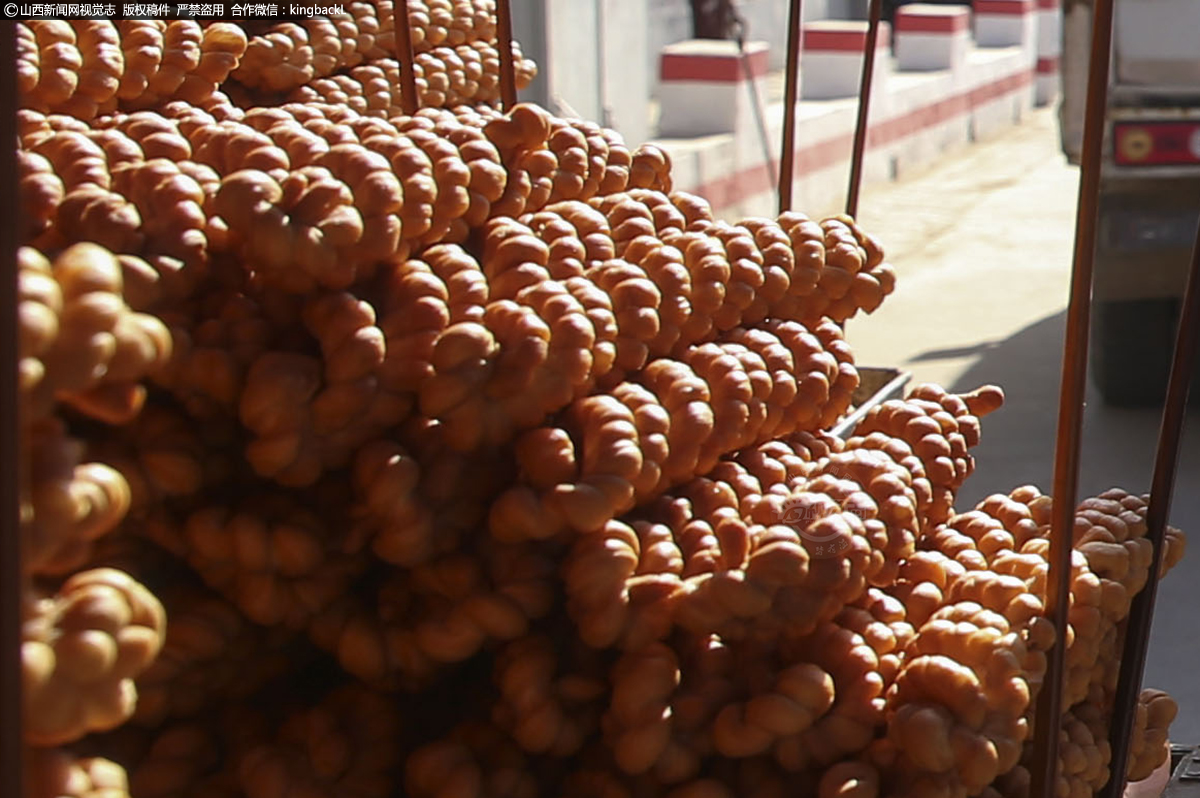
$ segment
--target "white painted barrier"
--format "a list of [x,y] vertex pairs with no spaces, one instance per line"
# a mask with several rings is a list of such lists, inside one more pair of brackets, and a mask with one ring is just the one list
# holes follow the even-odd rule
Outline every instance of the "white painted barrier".
[[896,34],[895,41],[895,53],[900,71],[923,71],[952,70],[961,67],[971,43],[970,24],[970,12],[964,7],[927,4],[912,4],[898,8],[895,17]]
[[667,136],[702,136],[734,132],[745,126],[745,121],[755,113],[751,91],[761,95],[761,79],[768,70],[768,45],[763,42],[747,42],[742,51],[734,41],[689,40],[664,47],[661,59],[659,96],[661,105],[660,134]]
[[[832,99],[857,96],[860,86],[863,55],[867,39],[867,23],[859,21],[840,21],[828,20],[810,23],[804,26],[800,76],[800,95],[802,99]],[[877,46],[884,56],[877,56],[873,80],[877,91],[886,84],[890,68],[887,56],[890,52],[890,26],[883,21],[878,32]]]

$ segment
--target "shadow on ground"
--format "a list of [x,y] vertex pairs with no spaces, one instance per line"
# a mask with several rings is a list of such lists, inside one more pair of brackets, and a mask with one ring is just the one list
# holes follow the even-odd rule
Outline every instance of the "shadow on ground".
[[[974,453],[978,467],[959,495],[958,509],[967,509],[989,494],[1032,483],[1049,493],[1051,485],[1065,318],[1065,310],[1034,323],[1005,340],[981,348],[978,359],[951,387],[961,393],[989,383],[1003,385],[1007,396],[1004,407],[983,421],[983,440]],[[1173,727],[1173,740],[1200,744],[1200,682],[1194,671],[1200,660],[1200,637],[1196,612],[1200,605],[1200,412],[1193,405],[1186,422],[1171,518],[1172,524],[1192,534],[1187,556],[1160,588],[1145,684],[1169,690],[1180,702],[1181,712]],[[1079,496],[1093,495],[1113,486],[1144,493],[1150,483],[1161,412],[1157,409],[1128,410],[1104,406],[1094,388],[1089,386],[1080,474]]]

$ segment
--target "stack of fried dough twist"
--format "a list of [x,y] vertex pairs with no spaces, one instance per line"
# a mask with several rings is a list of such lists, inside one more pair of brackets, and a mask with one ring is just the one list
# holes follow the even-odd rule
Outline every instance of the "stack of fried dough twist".
[[[1055,634],[1045,615],[1050,498],[1029,486],[956,509],[958,492],[973,473],[983,419],[1004,403],[997,386],[960,394],[927,384],[845,418],[868,400],[844,327],[878,308],[897,282],[879,243],[848,216],[719,219],[704,199],[674,189],[668,152],[652,143],[630,148],[615,131],[527,104],[499,111],[499,45],[494,0],[410,0],[404,21],[389,0],[355,0],[341,12],[298,22],[32,21],[18,23],[19,348],[22,648],[28,798],[452,798],[595,797],[1027,798],[1033,710]],[[1058,796],[1090,796],[1110,779],[1109,729],[1127,618],[1157,559],[1146,532],[1146,499],[1115,489],[1081,502],[1075,518]],[[1166,761],[1174,701],[1148,689],[1137,707],[1128,777],[1142,779]],[[402,111],[397,36],[410,37],[420,110]],[[1182,559],[1183,536],[1170,529],[1161,557],[1164,572]],[[513,48],[518,86],[536,69]]]

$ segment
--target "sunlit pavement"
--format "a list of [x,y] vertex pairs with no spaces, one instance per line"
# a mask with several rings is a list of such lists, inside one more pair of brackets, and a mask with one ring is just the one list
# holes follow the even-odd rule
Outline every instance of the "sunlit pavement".
[[[1006,406],[984,422],[982,443],[975,451],[977,469],[960,494],[958,509],[966,509],[985,496],[1032,482],[1048,493],[1050,488],[1078,176],[1059,154],[1055,114],[1047,108],[1000,137],[951,154],[936,167],[892,184],[865,188],[859,214],[862,224],[881,240],[899,275],[898,289],[874,315],[849,322],[848,335],[860,364],[900,367],[913,373],[914,381],[933,381],[963,392],[991,382],[1005,388]],[[1169,690],[1182,704],[1172,735],[1177,742],[1200,743],[1200,678],[1194,669],[1200,662],[1200,545],[1200,413],[1191,412],[1185,434],[1171,522],[1193,535],[1187,557],[1161,586],[1145,684]],[[1159,411],[1108,409],[1090,388],[1080,482],[1081,498],[1116,485],[1139,493],[1148,490],[1159,421]]]

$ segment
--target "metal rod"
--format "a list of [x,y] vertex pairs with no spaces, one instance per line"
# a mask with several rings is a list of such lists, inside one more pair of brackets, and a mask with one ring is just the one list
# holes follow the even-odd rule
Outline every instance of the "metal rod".
[[794,173],[794,157],[799,57],[802,35],[802,0],[790,0],[788,24],[785,82],[783,128],[777,185],[779,203],[778,210],[781,215],[791,210]]
[[497,0],[496,4],[497,24],[497,42],[500,70],[500,84],[502,107],[504,111],[510,110],[517,102],[517,94],[512,49],[512,28],[510,4],[509,0]]
[[853,143],[846,210],[846,214],[853,218],[857,217],[862,174],[862,164],[865,150],[868,127],[869,109],[881,12],[881,0],[870,0],[868,28],[861,74],[856,125]]
[[399,74],[402,108],[405,114],[410,115],[415,114],[419,108],[419,100],[415,76],[415,58],[412,43],[408,0],[397,0],[393,13],[397,57],[400,67]]
[[1147,515],[1147,538],[1151,541],[1155,555],[1146,586],[1134,597],[1127,624],[1110,731],[1112,757],[1110,765],[1112,775],[1101,795],[1107,798],[1121,798],[1125,788],[1131,732],[1143,676],[1162,563],[1165,552],[1164,541],[1173,495],[1189,391],[1200,345],[1200,226],[1198,226],[1187,285],[1185,290],[1173,361],[1161,423]]
[[17,138],[16,121],[17,96],[15,77],[15,24],[0,24],[0,128],[0,140],[9,142],[0,156],[0,204],[13,210],[0,216],[0,258],[8,265],[0,270],[5,276],[0,283],[0,361],[4,365],[0,382],[0,461],[4,470],[0,481],[0,795],[22,796],[21,713],[21,585],[19,502],[18,481],[20,452],[17,390],[18,328],[16,248],[17,244],[17,215],[20,211],[16,196],[16,153],[13,144]]
[[750,62],[749,56],[745,49],[746,39],[746,24],[743,18],[734,12],[734,19],[731,27],[738,50],[740,64],[745,85],[750,96],[750,102],[754,115],[764,156],[764,163],[773,191],[779,191],[779,183],[772,166],[770,138],[760,95]]
[[1066,328],[1054,466],[1050,550],[1046,608],[1056,631],[1056,642],[1048,652],[1047,669],[1036,706],[1030,793],[1033,798],[1053,798],[1057,776],[1059,731],[1061,722],[1065,645],[1068,617],[1070,570],[1086,383],[1088,338],[1104,123],[1111,48],[1113,0],[1095,0],[1074,246],[1074,254]]

